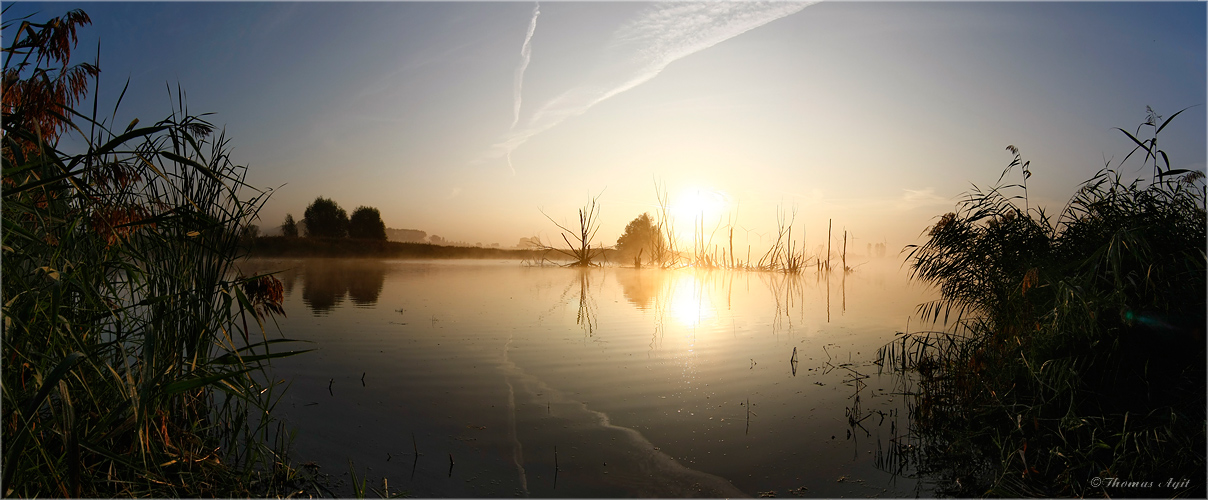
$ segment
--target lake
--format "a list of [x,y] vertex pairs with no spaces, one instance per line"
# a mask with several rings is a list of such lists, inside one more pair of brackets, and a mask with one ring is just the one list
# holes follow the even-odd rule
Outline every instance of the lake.
[[274,412],[297,432],[293,445],[295,465],[312,460],[339,482],[335,493],[350,495],[349,465],[372,486],[423,497],[714,497],[775,495],[779,497],[912,496],[933,491],[927,482],[887,472],[889,440],[906,432],[908,414],[897,378],[878,374],[875,352],[907,327],[916,305],[932,296],[891,258],[865,263],[846,276],[697,270],[532,267],[514,261],[286,260],[253,259],[243,263],[244,272],[282,270],[287,317],[278,319],[283,336],[312,342],[313,352],[273,361],[275,377],[291,384]]

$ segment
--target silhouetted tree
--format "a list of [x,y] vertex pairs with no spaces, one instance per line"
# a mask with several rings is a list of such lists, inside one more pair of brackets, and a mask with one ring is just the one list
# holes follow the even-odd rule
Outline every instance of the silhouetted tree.
[[349,238],[379,240],[384,241],[386,238],[385,226],[382,220],[378,209],[371,207],[361,206],[354,211],[349,221],[348,234]]
[[298,232],[298,228],[296,223],[292,217],[292,214],[287,214],[284,222],[282,226],[282,230],[283,236],[288,237],[297,237],[299,233]]
[[409,242],[421,243],[427,240],[427,234],[425,231],[409,229],[400,229],[386,228],[386,233],[388,241]]
[[656,254],[657,250],[665,247],[665,240],[661,233],[649,214],[643,213],[628,224],[624,232],[617,242],[617,249],[624,262],[639,256],[649,257]]
[[304,217],[306,233],[307,237],[321,237],[342,238],[347,236],[349,221],[346,212],[333,201],[320,196],[305,210]]

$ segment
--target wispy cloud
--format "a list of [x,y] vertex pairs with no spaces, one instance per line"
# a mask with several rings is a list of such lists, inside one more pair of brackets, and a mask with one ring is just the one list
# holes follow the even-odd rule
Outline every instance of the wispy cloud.
[[[799,12],[813,2],[711,2],[707,3],[676,3],[656,5],[643,11],[636,19],[624,25],[615,32],[597,69],[586,83],[570,89],[546,103],[533,114],[521,128],[515,126],[519,121],[519,98],[517,93],[515,117],[512,130],[486,152],[482,160],[506,157],[511,168],[511,153],[533,137],[575,116],[581,115],[597,104],[654,78],[673,62],[780,18]],[[535,28],[536,10],[529,33]],[[528,60],[527,55],[518,76]]]
[[895,203],[897,210],[908,210],[945,205],[951,205],[954,201],[950,198],[945,198],[935,194],[934,188],[929,187],[919,190],[903,189],[903,194]]
[[514,128],[519,120],[522,96],[522,89],[524,73],[531,59],[532,48],[531,41],[537,25],[537,19],[540,14],[539,3],[536,3],[524,42],[521,49],[521,62],[515,72],[514,87],[514,119],[511,127]]

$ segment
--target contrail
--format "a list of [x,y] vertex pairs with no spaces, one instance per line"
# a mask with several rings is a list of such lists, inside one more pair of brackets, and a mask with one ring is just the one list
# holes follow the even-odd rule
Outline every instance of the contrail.
[[[519,77],[528,61],[528,39],[522,52],[524,63],[517,71],[516,117],[512,129],[485,153],[482,160],[506,157],[511,168],[510,153],[531,138],[559,124],[569,118],[583,114],[594,105],[652,79],[673,62],[780,18],[796,13],[815,2],[710,2],[659,4],[646,10],[636,19],[617,30],[605,50],[606,55],[589,80],[591,83],[572,88],[546,103],[534,113],[525,126],[517,128],[519,103]],[[535,29],[536,10],[528,35]]]
[[537,20],[540,13],[538,1],[535,5],[526,36],[521,49],[521,63],[515,72],[514,87],[514,119],[511,127],[514,128],[518,122],[520,113],[522,96],[522,88],[524,73],[531,59],[531,40],[536,28]]

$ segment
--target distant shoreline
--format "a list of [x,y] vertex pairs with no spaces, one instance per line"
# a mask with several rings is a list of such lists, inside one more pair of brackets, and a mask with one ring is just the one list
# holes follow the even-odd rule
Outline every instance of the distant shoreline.
[[354,239],[271,236],[267,237],[257,237],[249,249],[249,257],[366,257],[399,258],[460,259],[494,259],[539,260],[547,252],[540,250],[509,249],[437,245],[426,243],[411,243]]

